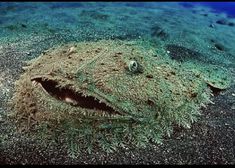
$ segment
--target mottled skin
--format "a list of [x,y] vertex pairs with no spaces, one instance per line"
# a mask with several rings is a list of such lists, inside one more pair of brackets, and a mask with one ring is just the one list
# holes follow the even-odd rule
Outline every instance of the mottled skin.
[[[161,142],[161,137],[165,134],[171,135],[174,123],[184,127],[190,127],[191,123],[195,121],[200,113],[199,108],[208,104],[211,93],[206,83],[200,76],[185,68],[177,62],[157,56],[154,48],[149,47],[145,47],[138,42],[114,41],[85,42],[61,46],[44,53],[39,57],[29,62],[27,67],[24,67],[25,72],[16,83],[15,92],[12,101],[15,111],[14,115],[20,125],[20,128],[30,128],[34,124],[39,125],[45,122],[55,129],[60,129],[62,124],[69,123],[69,127],[73,127],[80,131],[79,136],[81,139],[82,130],[88,129],[91,133],[82,132],[92,137],[91,143],[102,142],[106,139],[115,146],[120,146],[120,143],[132,143],[142,147],[150,140],[157,142]],[[131,72],[128,68],[128,63],[133,60],[136,61],[140,69],[136,72]],[[102,105],[97,103],[102,101]]]

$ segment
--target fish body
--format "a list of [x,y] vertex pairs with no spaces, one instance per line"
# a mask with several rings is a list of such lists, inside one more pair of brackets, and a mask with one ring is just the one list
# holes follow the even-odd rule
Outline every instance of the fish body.
[[140,146],[146,145],[150,140],[161,143],[162,136],[166,135],[171,135],[174,125],[177,125],[189,128],[194,121],[196,121],[200,113],[200,108],[210,102],[211,91],[204,79],[189,68],[185,68],[179,63],[161,56],[156,57],[155,48],[142,45],[137,41],[124,41],[103,40],[96,42],[83,42],[64,45],[54,48],[45,52],[40,56],[28,62],[28,66],[24,68],[25,71],[15,85],[15,92],[12,101],[15,113],[15,117],[22,127],[31,125],[28,122],[30,117],[39,124],[47,122],[53,129],[61,129],[61,125],[66,123],[68,129],[73,128],[78,131],[79,137],[91,137],[89,143],[98,143],[108,142],[114,146],[120,146],[120,143],[132,143]]

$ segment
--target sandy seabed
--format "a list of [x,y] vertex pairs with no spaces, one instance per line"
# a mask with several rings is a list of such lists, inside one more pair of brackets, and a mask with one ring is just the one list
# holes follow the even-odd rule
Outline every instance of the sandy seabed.
[[[190,8],[186,8],[176,3],[160,3],[156,5],[147,4],[143,7],[136,6],[131,3],[120,3],[115,5],[111,3],[78,3],[71,5],[62,5],[55,3],[14,3],[6,4],[1,2],[0,7],[0,101],[0,164],[235,164],[235,158],[234,154],[235,148],[235,87],[234,83],[235,65],[235,19],[228,17],[224,14],[215,13],[211,9],[199,6]],[[64,43],[86,41],[93,41],[103,39],[111,39],[132,40],[141,38],[148,39],[155,43],[156,47],[167,48],[172,47],[188,54],[188,57],[193,57],[224,68],[231,72],[233,81],[231,87],[212,99],[213,103],[203,110],[201,118],[189,129],[176,129],[171,137],[165,139],[162,145],[151,144],[148,148],[142,150],[129,148],[110,154],[96,150],[91,154],[85,153],[76,159],[69,158],[64,144],[57,143],[45,144],[36,139],[30,139],[23,135],[15,132],[15,125],[7,120],[7,101],[12,97],[15,82],[23,71],[24,61],[37,57],[44,51],[50,48]],[[177,57],[177,53],[173,56]]]

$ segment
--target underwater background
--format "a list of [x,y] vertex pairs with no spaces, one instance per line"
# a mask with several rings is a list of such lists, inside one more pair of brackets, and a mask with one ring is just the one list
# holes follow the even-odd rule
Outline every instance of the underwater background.
[[[234,83],[235,77],[235,2],[112,2],[0,2],[0,131],[0,164],[89,164],[204,164],[235,164],[235,87]],[[98,151],[90,155],[85,154],[76,159],[69,158],[61,146],[40,144],[37,139],[29,139],[20,134],[14,132],[14,125],[7,120],[7,102],[12,96],[15,82],[23,72],[24,61],[30,60],[39,56],[43,51],[59,45],[72,42],[97,41],[102,39],[125,40],[145,39],[156,45],[156,49],[161,49],[169,52],[169,56],[173,59],[183,61],[197,60],[197,61],[218,66],[231,72],[232,85],[212,99],[214,103],[203,110],[201,118],[189,129],[176,130],[170,138],[165,139],[163,144],[159,145],[154,144],[147,149],[141,150],[131,148],[108,154]]]

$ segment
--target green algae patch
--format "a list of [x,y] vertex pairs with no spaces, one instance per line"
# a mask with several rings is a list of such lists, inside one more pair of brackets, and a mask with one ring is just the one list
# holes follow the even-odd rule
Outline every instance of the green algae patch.
[[[63,45],[45,52],[39,57],[28,62],[28,66],[24,67],[25,71],[15,83],[15,92],[11,101],[14,111],[12,116],[21,130],[27,130],[33,134],[37,132],[41,133],[42,127],[46,134],[54,134],[59,132],[60,135],[65,137],[69,145],[69,151],[74,156],[74,151],[78,151],[83,148],[90,153],[95,146],[111,153],[121,147],[125,147],[129,145],[135,145],[138,147],[145,147],[150,141],[162,144],[162,140],[165,135],[171,136],[174,125],[190,128],[191,124],[197,120],[200,113],[200,108],[210,102],[211,91],[207,85],[205,78],[199,76],[189,67],[188,69],[175,61],[156,56],[155,48],[143,46],[140,41],[122,41],[102,40],[97,42],[85,42]],[[130,70],[130,66],[137,66],[135,71]],[[31,131],[37,129],[38,131]]]

